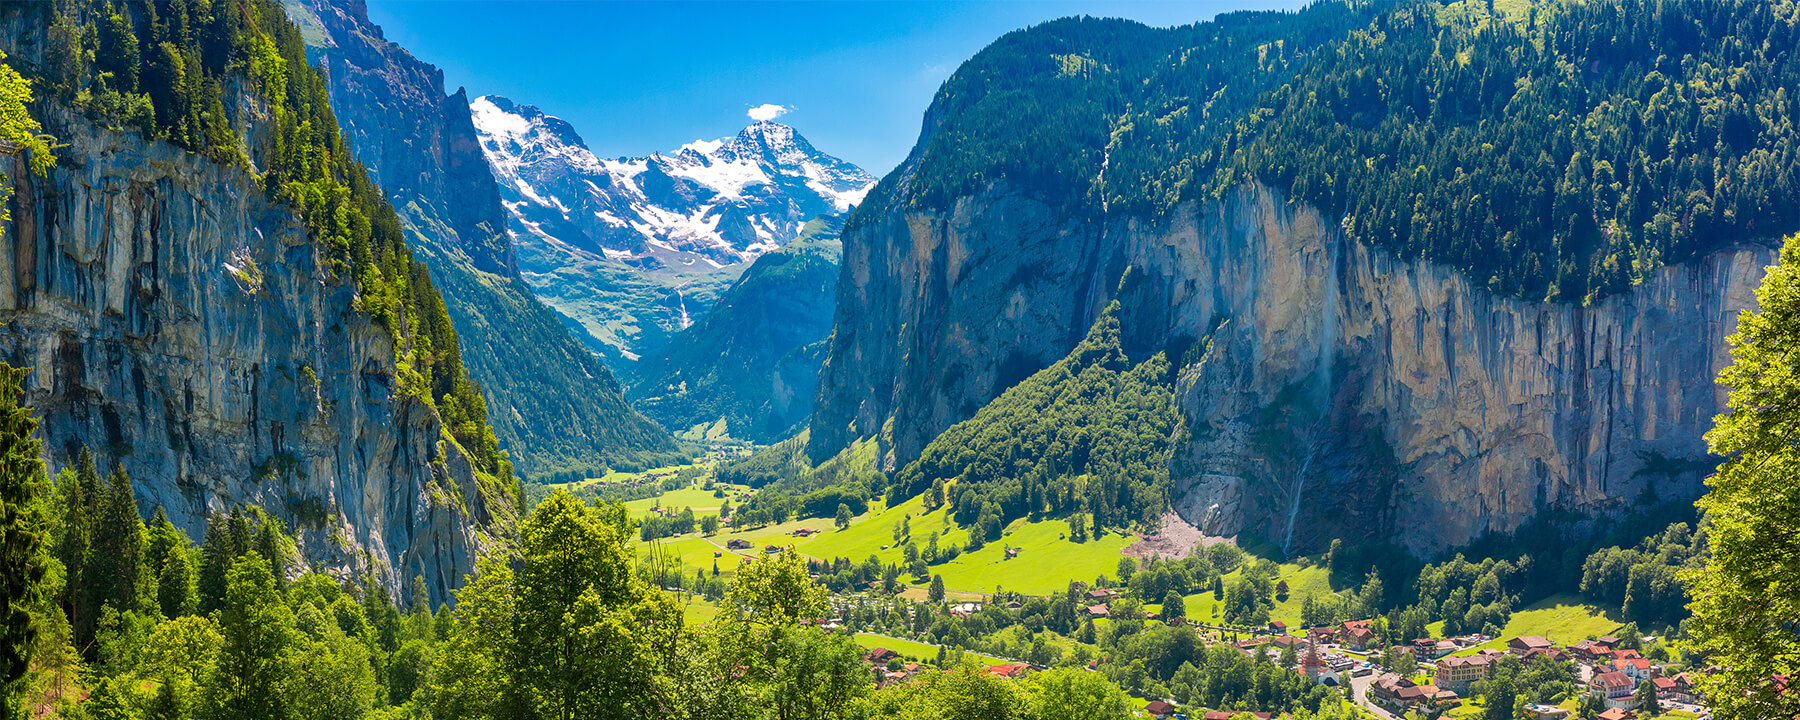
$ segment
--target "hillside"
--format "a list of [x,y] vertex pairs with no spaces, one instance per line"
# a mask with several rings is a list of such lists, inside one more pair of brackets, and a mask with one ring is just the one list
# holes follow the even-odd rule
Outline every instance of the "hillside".
[[496,439],[520,472],[529,476],[562,473],[602,474],[607,467],[659,466],[679,452],[668,433],[630,408],[610,370],[574,339],[555,314],[536,299],[520,275],[497,185],[487,168],[462,90],[446,96],[441,72],[385,40],[359,3],[342,0],[312,0],[285,5],[307,33],[310,56],[320,63],[346,141],[393,200],[413,247],[443,292],[450,320],[462,338],[461,355],[489,404]]
[[698,322],[674,336],[662,350],[643,358],[631,391],[637,407],[669,428],[705,433],[716,424],[727,435],[759,443],[773,443],[796,434],[811,417],[819,365],[831,327],[841,245],[838,239],[841,217],[820,217],[808,223],[797,238],[758,257],[721,295],[715,306]]
[[834,337],[823,370],[809,453],[823,459],[864,438],[881,442],[882,467],[905,468],[938,436],[1074,348],[1110,301],[1121,300],[1120,343],[1133,358],[1173,345],[1201,348],[1175,367],[1181,422],[1169,450],[1174,509],[1210,535],[1256,534],[1291,552],[1319,551],[1328,540],[1399,544],[1426,555],[1555,511],[1618,516],[1644,501],[1697,498],[1710,465],[1703,436],[1722,401],[1711,381],[1727,360],[1723,343],[1773,255],[1767,240],[1800,224],[1791,203],[1796,169],[1783,101],[1800,90],[1793,56],[1756,50],[1791,45],[1792,25],[1762,3],[1612,1],[1535,4],[1530,11],[1494,18],[1483,3],[1317,4],[1297,13],[1236,13],[1193,26],[1158,30],[1122,21],[1067,19],[1008,34],[963,65],[937,94],[912,153],[847,220]]

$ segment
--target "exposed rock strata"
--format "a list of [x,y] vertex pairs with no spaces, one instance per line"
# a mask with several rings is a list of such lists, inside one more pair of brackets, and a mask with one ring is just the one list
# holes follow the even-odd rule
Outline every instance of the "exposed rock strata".
[[846,232],[835,343],[822,378],[811,452],[826,455],[892,421],[885,448],[890,467],[910,462],[930,439],[1024,377],[1067,353],[1107,300],[1122,299],[1127,342],[1135,356],[1196,340],[1177,389],[1186,425],[1171,442],[1176,510],[1211,535],[1251,533],[1299,550],[1316,549],[1333,537],[1395,541],[1422,553],[1465,542],[1487,531],[1509,530],[1546,509],[1615,514],[1643,501],[1691,498],[1708,468],[1702,435],[1724,403],[1714,378],[1728,360],[1725,341],[1775,253],[1750,245],[1662,271],[1629,291],[1587,308],[1496,297],[1450,268],[1400,258],[1342,239],[1334,223],[1262,186],[1246,186],[1219,203],[1183,206],[1167,223],[1067,221],[1042,204],[999,187],[960,200],[944,215],[885,208]]
[[295,531],[305,561],[345,574],[371,572],[396,593],[413,575],[424,575],[433,598],[443,598],[471,570],[493,516],[469,464],[427,402],[395,394],[394,346],[388,333],[358,310],[354,284],[326,269],[304,229],[285,208],[271,206],[251,175],[134,135],[95,131],[66,117],[52,129],[66,146],[56,169],[41,179],[14,165],[13,219],[0,246],[0,357],[31,368],[26,400],[41,417],[46,454],[55,468],[85,443],[105,467],[121,463],[133,478],[142,511],[160,504],[192,540],[201,538],[207,517],[238,503],[257,504],[279,516]]

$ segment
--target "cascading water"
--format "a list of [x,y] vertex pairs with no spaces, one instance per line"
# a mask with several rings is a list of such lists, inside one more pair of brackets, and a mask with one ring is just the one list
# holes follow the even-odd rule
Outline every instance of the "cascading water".
[[1320,409],[1319,417],[1310,432],[1312,437],[1301,465],[1289,486],[1289,509],[1281,546],[1284,556],[1290,551],[1293,532],[1310,468],[1320,450],[1318,439],[1322,437],[1330,416],[1330,408],[1335,387],[1334,366],[1337,331],[1338,281],[1342,236],[1339,231],[1329,247],[1329,272],[1325,279],[1324,296],[1321,306],[1320,331],[1321,338],[1315,387]]
[[688,310],[685,305],[685,298],[680,287],[676,288],[680,313],[679,321],[681,328],[685,330],[691,326],[692,322]]

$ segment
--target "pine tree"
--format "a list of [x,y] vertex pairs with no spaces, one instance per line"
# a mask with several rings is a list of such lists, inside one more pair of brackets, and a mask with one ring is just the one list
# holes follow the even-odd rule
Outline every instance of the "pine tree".
[[37,423],[16,399],[24,393],[19,385],[28,371],[0,364],[0,717],[13,717],[20,711],[15,702],[18,681],[25,675],[29,662],[29,649],[37,636],[30,610],[39,603],[48,529],[38,501],[43,490],[44,470],[35,433]]
[[89,565],[91,573],[85,578],[86,590],[93,595],[90,607],[95,610],[108,605],[123,611],[136,609],[138,581],[144,543],[143,534],[131,481],[121,465],[116,465],[99,508],[98,520],[93,527],[92,554]]
[[57,555],[65,567],[65,583],[60,600],[74,625],[85,623],[90,612],[82,589],[86,587],[87,567],[91,556],[92,524],[101,501],[98,474],[91,454],[85,447],[78,453],[72,478],[67,470],[58,477],[68,479],[58,483],[58,491],[61,540],[58,544]]
[[192,569],[187,550],[183,548],[176,548],[168,553],[158,575],[157,597],[159,606],[165,617],[172,618],[192,613],[194,609],[194,599]]
[[228,578],[235,556],[232,552],[226,519],[215,515],[210,519],[201,549],[201,558],[196,588],[199,613],[208,614],[223,609],[228,589]]

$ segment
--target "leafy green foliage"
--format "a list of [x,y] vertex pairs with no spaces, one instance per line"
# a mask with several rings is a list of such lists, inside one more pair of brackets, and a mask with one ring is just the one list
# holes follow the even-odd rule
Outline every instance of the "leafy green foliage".
[[664,663],[680,626],[680,615],[669,599],[634,573],[623,511],[597,513],[560,491],[540,503],[522,525],[518,560],[484,559],[476,576],[458,595],[457,619],[450,642],[438,659],[433,689],[435,714],[447,718],[532,717],[604,716],[624,718],[657,716],[663,695],[656,677],[668,671]]
[[897,476],[894,491],[901,499],[931,490],[933,507],[940,487],[961,525],[995,525],[987,540],[999,539],[997,526],[1021,517],[1078,512],[1091,516],[1097,528],[1154,523],[1164,511],[1169,484],[1164,456],[1175,416],[1169,361],[1160,353],[1132,368],[1119,343],[1118,303],[1114,301],[1096,321],[1085,339],[1065,358],[1007,390],[971,418],[946,430]]
[[276,0],[172,2],[63,0],[29,8],[48,26],[44,86],[50,98],[80,110],[96,123],[135,130],[221,162],[254,167],[268,196],[294,209],[329,266],[357,282],[359,308],[389,332],[396,346],[401,390],[433,403],[449,430],[480,470],[510,484],[510,466],[488,427],[486,402],[463,366],[454,330],[425,268],[411,256],[392,206],[347,149],[331,109],[324,79],[309,65],[300,35]]
[[1117,21],[1063,20],[1007,35],[963,65],[933,100],[912,180],[892,174],[851,219],[851,227],[891,202],[940,209],[997,181],[1077,212],[1162,218],[1182,201],[1214,199],[1256,178],[1343,220],[1347,235],[1406,256],[1455,265],[1495,292],[1536,299],[1585,303],[1629,286],[1666,264],[1682,262],[1733,243],[1800,229],[1800,208],[1784,200],[1800,189],[1792,104],[1800,88],[1800,61],[1782,49],[1800,43],[1800,11],[1792,2],[1742,3],[1729,0],[1615,0],[1537,3],[1524,14],[1496,16],[1487,3],[1465,2],[1319,3],[1297,13],[1238,13],[1204,24],[1160,30]]
[[1712,555],[1703,568],[1684,575],[1693,588],[1694,634],[1724,670],[1705,681],[1707,694],[1723,717],[1800,717],[1800,697],[1790,688],[1784,693],[1772,677],[1800,677],[1800,638],[1792,630],[1800,625],[1800,535],[1800,486],[1792,481],[1800,471],[1800,448],[1793,442],[1800,417],[1800,354],[1800,236],[1789,237],[1781,252],[1780,264],[1771,268],[1757,294],[1760,311],[1741,314],[1737,332],[1729,338],[1735,362],[1721,373],[1720,382],[1729,388],[1729,411],[1719,416],[1707,438],[1712,452],[1728,458],[1708,483],[1712,490],[1699,502],[1712,522],[1710,537]]

